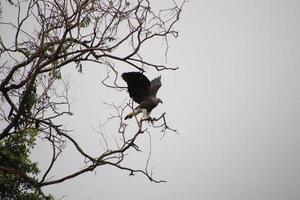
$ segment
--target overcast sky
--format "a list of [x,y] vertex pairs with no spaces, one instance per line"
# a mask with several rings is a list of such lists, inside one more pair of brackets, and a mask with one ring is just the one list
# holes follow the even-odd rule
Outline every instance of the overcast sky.
[[[127,172],[107,167],[100,168],[94,173],[87,174],[61,184],[45,188],[45,192],[50,192],[59,198],[64,196],[65,200],[99,199],[120,200],[118,199],[145,200],[161,199],[166,200],[283,200],[300,200],[300,65],[300,0],[191,0],[185,5],[180,21],[176,26],[181,36],[176,40],[171,40],[167,64],[171,66],[180,66],[179,70],[162,74],[163,85],[158,94],[164,102],[155,109],[154,116],[166,112],[169,125],[177,129],[181,135],[169,133],[161,140],[162,134],[157,130],[152,131],[152,151],[150,164],[153,168],[155,178],[167,180],[167,183],[159,184],[151,183],[143,175],[129,176]],[[70,73],[69,78],[72,84],[71,95],[74,99],[73,107],[74,117],[68,123],[69,128],[76,130],[74,137],[81,141],[84,148],[91,151],[99,147],[99,139],[91,127],[95,127],[106,118],[108,111],[102,101],[120,101],[126,98],[125,94],[103,88],[100,83],[105,71],[94,66],[87,66],[82,75],[77,73]],[[67,151],[57,166],[57,177],[76,168],[75,162],[83,161]],[[150,137],[144,136],[139,141],[139,145],[143,151],[142,156],[134,152],[128,163],[134,166],[145,166]],[[33,157],[42,160],[47,158],[42,151],[35,151]],[[156,55],[153,49],[149,49],[149,57]],[[148,73],[148,77],[153,78],[160,73]],[[108,127],[105,131],[109,134],[115,129]],[[155,0],[156,5],[161,1]]]

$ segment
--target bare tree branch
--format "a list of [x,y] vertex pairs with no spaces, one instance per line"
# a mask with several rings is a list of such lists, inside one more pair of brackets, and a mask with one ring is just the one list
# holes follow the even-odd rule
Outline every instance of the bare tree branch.
[[[122,165],[130,148],[141,151],[136,142],[141,135],[149,132],[148,128],[160,128],[164,135],[166,131],[177,131],[168,126],[165,112],[159,118],[153,118],[149,121],[135,117],[134,125],[124,121],[123,113],[134,107],[132,102],[117,105],[113,103],[106,104],[115,111],[115,115],[108,117],[106,122],[117,121],[116,131],[117,135],[112,133],[113,143],[109,140],[102,130],[95,130],[104,143],[104,151],[96,155],[90,155],[65,127],[61,119],[72,116],[71,107],[71,101],[68,93],[70,86],[68,82],[64,80],[62,69],[68,66],[75,67],[82,74],[86,63],[95,63],[103,68],[103,73],[107,73],[101,84],[107,89],[111,88],[122,92],[126,88],[119,83],[121,73],[126,70],[131,70],[143,72],[150,69],[158,71],[178,69],[178,66],[172,67],[162,64],[154,64],[150,58],[143,55],[142,49],[157,38],[164,40],[166,47],[166,55],[169,47],[168,37],[177,37],[178,33],[174,27],[180,16],[185,0],[179,6],[175,1],[173,7],[161,10],[154,10],[148,0],[127,1],[121,0],[112,1],[92,0],[79,1],[75,0],[57,0],[51,1],[26,0],[22,1],[13,1],[18,14],[15,19],[7,21],[0,20],[0,30],[10,30],[14,38],[11,42],[0,36],[0,123],[0,141],[5,141],[11,136],[21,134],[23,130],[32,129],[37,130],[39,138],[44,138],[51,148],[51,156],[49,156],[49,165],[38,181],[18,169],[0,166],[0,173],[7,173],[16,175],[39,190],[44,186],[56,184],[72,179],[82,174],[94,171],[98,166],[109,165],[127,171],[132,175],[139,173],[143,174],[151,181],[158,183],[166,181],[154,179],[148,169],[151,154],[151,150],[144,170],[136,169]],[[84,167],[65,176],[50,180],[48,176],[53,170],[57,160],[65,148],[66,143],[70,143],[84,160]],[[128,130],[129,126],[137,128],[134,132]],[[62,83],[63,88],[58,88],[58,83]]]

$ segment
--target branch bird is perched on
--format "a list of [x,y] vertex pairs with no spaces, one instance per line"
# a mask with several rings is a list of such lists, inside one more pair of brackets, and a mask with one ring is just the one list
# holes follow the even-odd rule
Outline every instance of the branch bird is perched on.
[[122,74],[122,77],[127,84],[128,85],[128,89],[129,95],[135,102],[139,104],[140,105],[136,107],[133,112],[129,113],[125,118],[125,120],[134,116],[142,112],[143,112],[144,118],[147,119],[151,119],[150,116],[150,112],[160,103],[162,103],[162,100],[156,97],[157,92],[158,90],[161,86],[161,76],[158,77],[154,79],[150,82],[150,81],[146,76],[139,72],[128,72]]

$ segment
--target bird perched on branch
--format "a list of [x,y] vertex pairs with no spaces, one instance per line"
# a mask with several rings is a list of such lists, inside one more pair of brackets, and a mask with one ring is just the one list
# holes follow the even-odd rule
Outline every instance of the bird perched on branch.
[[161,86],[161,76],[158,77],[154,79],[150,82],[150,81],[146,76],[139,72],[128,72],[122,74],[122,77],[127,84],[128,85],[127,90],[128,88],[129,95],[135,102],[139,104],[140,105],[136,107],[133,112],[129,113],[125,118],[125,120],[134,116],[142,112],[145,119],[151,119],[150,117],[150,113],[159,103],[163,103],[161,99],[156,97],[157,92],[158,90]]

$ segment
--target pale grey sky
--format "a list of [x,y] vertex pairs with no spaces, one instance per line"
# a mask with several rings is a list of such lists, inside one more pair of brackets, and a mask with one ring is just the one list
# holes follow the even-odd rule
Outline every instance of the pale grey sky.
[[[300,67],[300,1],[296,0],[209,0],[192,0],[185,5],[180,21],[176,26],[181,36],[176,40],[171,40],[167,63],[171,66],[180,66],[180,70],[162,74],[163,85],[158,94],[164,102],[155,109],[154,115],[166,112],[169,125],[179,130],[180,136],[170,132],[160,141],[162,134],[157,130],[152,132],[152,153],[150,165],[154,167],[154,177],[168,181],[162,184],[151,183],[143,175],[129,176],[127,172],[107,167],[99,168],[95,173],[87,174],[55,186],[50,186],[44,189],[58,197],[65,196],[64,200],[99,199],[117,200],[121,199],[140,200],[162,199],[167,200],[283,200],[300,200]],[[103,101],[123,101],[125,94],[103,88],[100,83],[106,72],[99,67],[88,66],[83,74],[73,73],[69,75],[72,85],[70,93],[74,98],[73,108],[74,116],[68,123],[69,127],[76,130],[74,137],[79,139],[87,150],[94,152],[99,145],[99,139],[90,126],[97,127],[99,121],[104,121],[109,111],[104,109]],[[82,162],[81,158],[75,158],[71,150],[66,152],[57,167],[57,176],[77,168],[75,162]],[[128,163],[134,166],[144,167],[148,153],[149,138],[145,136],[139,140],[139,145],[145,154],[133,153]],[[46,156],[39,151],[32,156],[37,159],[42,159]],[[156,53],[152,47],[148,49],[149,57],[155,57]],[[154,78],[158,73],[148,73],[149,78]],[[105,131],[109,134],[115,129],[108,127]],[[155,0],[156,5],[161,1]]]

